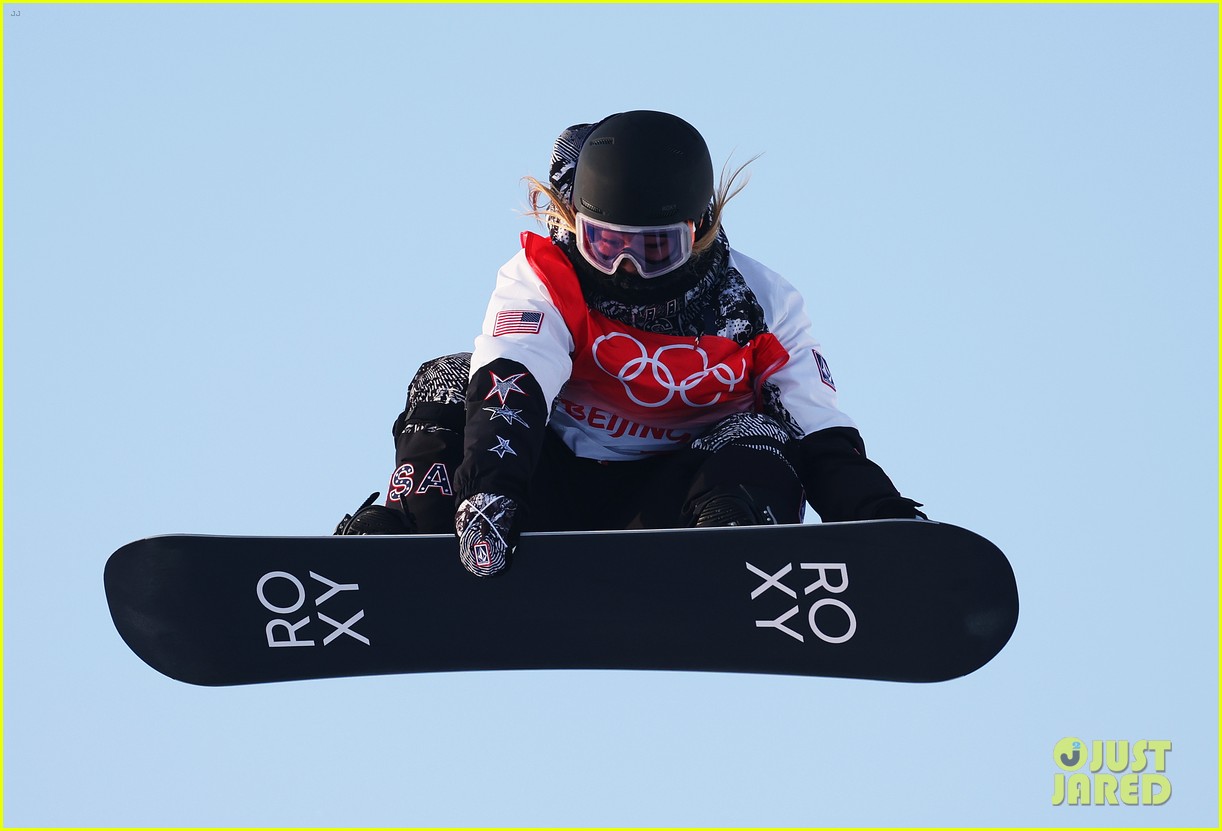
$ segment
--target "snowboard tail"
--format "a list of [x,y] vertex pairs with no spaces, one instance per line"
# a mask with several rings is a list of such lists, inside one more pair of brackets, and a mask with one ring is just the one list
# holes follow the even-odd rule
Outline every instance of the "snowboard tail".
[[1018,596],[1012,568],[1002,553],[983,537],[951,525],[910,519],[851,523],[648,531],[549,532],[523,535],[509,570],[495,578],[478,579],[461,568],[454,536],[253,537],[163,536],[133,542],[117,550],[107,562],[103,581],[115,626],[129,647],[150,666],[171,678],[198,685],[226,685],[386,674],[469,670],[612,669],[740,672],[930,682],[960,677],[983,666],[1005,646],[1017,622]]

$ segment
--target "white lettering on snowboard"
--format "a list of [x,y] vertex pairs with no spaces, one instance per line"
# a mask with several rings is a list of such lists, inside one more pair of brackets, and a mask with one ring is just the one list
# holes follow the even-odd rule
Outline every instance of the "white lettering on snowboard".
[[[267,610],[279,615],[292,615],[300,611],[307,601],[307,591],[301,580],[292,574],[284,571],[273,571],[265,574],[259,579],[256,590],[259,601]],[[319,645],[314,639],[299,637],[299,632],[309,624],[311,619],[308,614],[295,622],[282,618],[277,618],[268,622],[265,628],[268,647],[306,647]],[[366,645],[370,644],[369,639],[352,628],[364,617],[365,611],[361,609],[342,622],[320,612],[316,613],[318,620],[330,626],[333,630],[322,639],[322,646],[329,645],[342,635],[346,635]],[[355,583],[338,583],[310,570],[309,576],[328,588],[314,600],[314,607],[321,606],[343,592],[359,592],[359,585]],[[285,581],[289,584],[292,602],[288,605],[279,605],[267,597],[269,585],[276,589],[280,589],[280,584],[273,581]],[[285,598],[281,592],[277,594],[282,603]]]
[[[837,644],[847,642],[856,633],[857,623],[853,610],[841,599],[834,597],[820,597],[810,607],[805,618],[812,634],[826,643]],[[800,570],[816,572],[816,579],[804,587],[802,596],[806,597],[820,590],[833,594],[841,594],[848,588],[849,580],[846,563],[799,563]],[[797,600],[799,596],[796,590],[782,582],[793,570],[793,563],[788,563],[772,574],[747,562],[747,569],[764,581],[750,593],[751,601],[757,600],[770,589],[775,589],[792,599]],[[756,628],[775,629],[801,643],[805,643],[805,635],[786,624],[801,611],[801,604],[797,603],[774,619],[755,619]],[[830,613],[820,611],[829,608],[840,611]]]

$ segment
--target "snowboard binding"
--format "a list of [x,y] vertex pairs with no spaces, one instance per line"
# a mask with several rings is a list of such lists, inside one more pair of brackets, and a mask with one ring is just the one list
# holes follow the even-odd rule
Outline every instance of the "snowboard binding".
[[772,509],[766,504],[761,505],[744,486],[740,485],[732,489],[715,489],[694,502],[692,511],[694,517],[692,527],[719,527],[773,525],[778,524]]
[[413,517],[405,510],[397,510],[383,506],[373,504],[379,496],[379,492],[373,492],[362,504],[354,514],[346,514],[338,524],[333,534],[337,536],[352,535],[382,535],[413,534],[417,530]]

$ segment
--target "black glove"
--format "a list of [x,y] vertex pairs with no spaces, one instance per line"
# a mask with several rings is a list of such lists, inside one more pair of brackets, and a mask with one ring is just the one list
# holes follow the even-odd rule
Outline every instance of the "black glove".
[[927,515],[918,509],[924,505],[909,498],[899,496],[881,499],[865,508],[868,518],[873,519],[886,519],[890,518],[903,519],[911,519],[915,518],[927,520]]
[[799,442],[801,453],[801,478],[806,488],[808,501],[824,522],[830,522],[890,518],[927,518],[917,509],[921,504],[902,496],[881,467],[866,457],[864,442],[856,428],[833,427],[811,433]]

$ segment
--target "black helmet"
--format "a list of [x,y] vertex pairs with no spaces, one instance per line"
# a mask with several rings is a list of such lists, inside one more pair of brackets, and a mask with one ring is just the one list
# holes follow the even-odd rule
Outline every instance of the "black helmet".
[[630,226],[651,226],[700,219],[713,196],[713,171],[710,153],[704,140],[694,127],[674,115],[652,111],[631,111],[610,116],[598,124],[584,141],[576,166],[572,200],[575,210],[603,221]]

